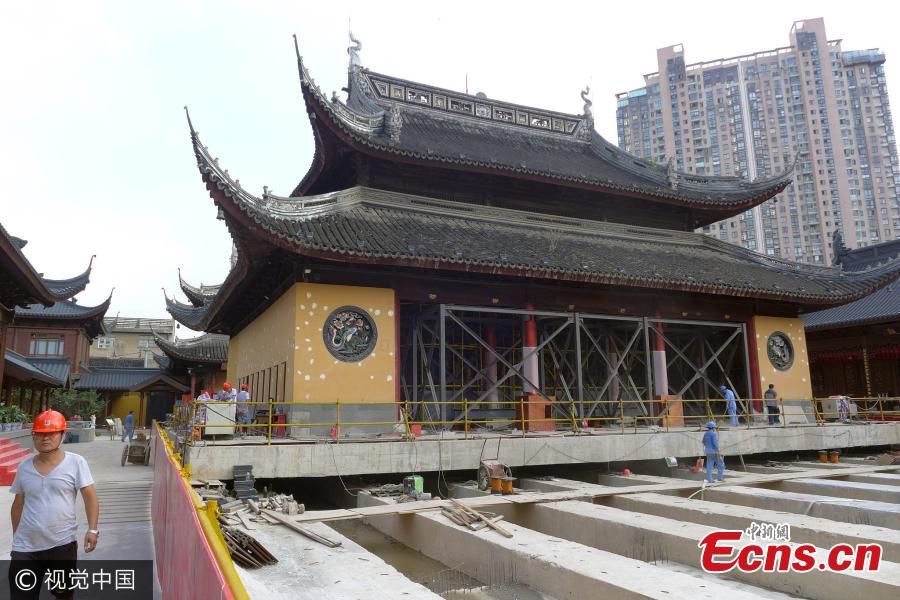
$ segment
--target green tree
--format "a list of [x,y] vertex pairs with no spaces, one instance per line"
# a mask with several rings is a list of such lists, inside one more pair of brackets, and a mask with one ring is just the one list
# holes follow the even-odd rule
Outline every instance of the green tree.
[[50,407],[60,412],[68,418],[78,415],[87,420],[91,414],[95,414],[101,412],[104,405],[104,400],[100,399],[95,391],[82,391],[57,389],[52,392],[50,403]]

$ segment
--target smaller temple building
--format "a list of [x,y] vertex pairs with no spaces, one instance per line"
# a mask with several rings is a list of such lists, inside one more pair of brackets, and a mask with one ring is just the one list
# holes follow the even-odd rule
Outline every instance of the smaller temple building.
[[87,360],[90,341],[102,331],[102,319],[109,306],[110,298],[96,307],[81,306],[72,299],[88,285],[92,262],[82,274],[66,279],[47,279],[33,267],[23,253],[27,241],[10,235],[0,223],[0,358],[0,396],[3,404],[15,403],[31,414],[47,406],[50,389],[68,386],[80,373]]
[[[814,394],[818,397],[846,395],[858,398],[873,398],[879,396],[894,398],[900,397],[900,281],[895,281],[857,301],[837,307],[803,314],[809,350]],[[834,240],[835,255],[833,263],[849,273],[863,273],[879,268],[900,256],[900,240],[890,241],[854,250],[846,249],[839,233]]]

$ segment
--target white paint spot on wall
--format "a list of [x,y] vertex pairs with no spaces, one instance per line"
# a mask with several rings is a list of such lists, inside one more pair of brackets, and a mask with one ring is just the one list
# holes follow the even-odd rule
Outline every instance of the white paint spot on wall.
[[305,338],[305,342],[309,343],[310,341],[311,343],[311,339],[309,338]]
[[802,378],[802,382],[805,383],[806,383],[807,379],[806,381],[806,378]]
[[310,399],[311,395],[307,393],[306,395],[305,393],[305,399]]
[[301,310],[306,310],[306,306],[305,304],[301,304],[300,307]]
[[311,305],[312,310],[317,308],[317,303],[313,302]]
[[380,316],[381,315],[381,311],[380,309],[376,309],[374,312],[375,317],[376,316]]
[[339,361],[338,360],[334,360],[333,364],[338,364]]
[[374,375],[370,375],[369,378],[370,376],[370,380],[374,380]]
[[394,315],[394,311],[392,310],[388,310],[387,314],[389,317],[393,317]]
[[294,349],[295,351],[299,351],[300,348],[299,345],[295,345]]
[[319,376],[320,381],[321,380],[325,380],[326,379],[326,375],[325,373],[321,373]]
[[309,360],[309,364],[314,364],[315,360],[316,359],[312,358]]
[[300,330],[300,326],[296,326],[296,330],[298,331]]
[[[304,321],[304,325],[308,326],[309,325],[309,321]],[[321,332],[321,329],[320,330]]]
[[388,382],[393,381],[393,375],[387,375],[387,380]]
[[302,375],[302,372],[299,370],[297,370],[297,375]]
[[357,366],[360,367],[362,366],[362,362],[357,362]]
[[329,307],[327,306],[329,305],[324,305],[322,308],[323,311],[327,311]]
[[394,352],[392,350],[390,353],[389,351],[389,356],[392,357],[394,356]]
[[313,350],[312,346],[308,346],[307,349],[308,352],[311,352]]
[[308,374],[304,376],[304,380],[306,381],[310,381],[311,377]]
[[312,293],[310,292],[306,292],[306,298],[308,298],[308,299],[312,297]]

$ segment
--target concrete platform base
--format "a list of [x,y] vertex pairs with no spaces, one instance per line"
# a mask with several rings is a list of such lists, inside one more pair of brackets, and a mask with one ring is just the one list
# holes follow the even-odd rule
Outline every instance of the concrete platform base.
[[[659,431],[640,430],[636,433],[604,433],[586,434],[471,436],[466,440],[460,432],[448,432],[445,437],[431,436],[411,442],[395,440],[330,443],[243,443],[236,441],[191,448],[188,457],[194,476],[203,479],[231,479],[234,464],[253,464],[256,478],[321,477],[389,473],[476,470],[484,451],[485,439],[489,437],[489,445],[497,445],[498,458],[511,467],[652,460],[665,456],[694,459],[702,447],[702,430],[686,429]],[[813,450],[824,448],[842,448],[882,446],[900,443],[900,422],[853,425],[797,426],[722,430],[719,436],[730,455]]]

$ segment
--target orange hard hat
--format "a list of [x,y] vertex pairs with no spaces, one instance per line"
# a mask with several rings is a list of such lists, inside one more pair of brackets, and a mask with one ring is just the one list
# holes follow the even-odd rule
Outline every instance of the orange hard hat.
[[247,390],[249,386],[248,385],[247,383],[244,383],[240,385],[242,390]]
[[66,431],[67,424],[64,416],[60,413],[54,410],[47,410],[40,413],[34,418],[32,432],[35,433],[43,433],[62,432]]
[[223,385],[223,389],[226,391],[230,391],[232,389],[232,385],[228,382],[225,382]]

